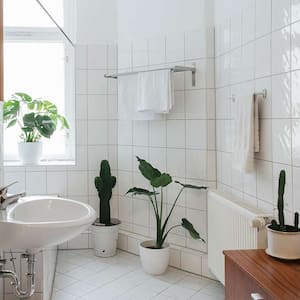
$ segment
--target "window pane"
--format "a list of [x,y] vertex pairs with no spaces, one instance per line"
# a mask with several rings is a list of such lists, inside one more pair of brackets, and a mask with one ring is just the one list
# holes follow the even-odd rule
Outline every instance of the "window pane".
[[[57,42],[53,43],[31,42],[5,42],[4,47],[4,55],[5,67],[4,69],[5,99],[9,99],[12,94],[16,92],[24,92],[35,98],[40,98],[49,100],[56,104],[60,113],[65,115],[65,58],[64,44]],[[44,145],[44,155],[64,155],[66,152],[66,139],[65,132],[59,130],[49,139],[43,139]],[[17,144],[19,140],[19,132],[16,127],[4,131],[4,140],[5,138],[4,149],[5,153],[11,155],[17,155]]]
[[[55,27],[55,25],[49,18],[41,8],[35,0],[4,0],[4,26],[23,27]],[[63,0],[52,0],[47,2],[47,9],[53,13],[55,12],[54,19],[63,27]],[[43,1],[40,2],[43,3]]]

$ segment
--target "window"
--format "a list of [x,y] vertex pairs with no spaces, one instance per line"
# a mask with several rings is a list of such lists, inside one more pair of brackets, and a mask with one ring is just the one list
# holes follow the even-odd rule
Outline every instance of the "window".
[[[12,94],[16,92],[24,92],[35,98],[47,99],[56,104],[60,114],[65,115],[70,125],[69,132],[57,130],[50,139],[43,139],[43,148],[44,160],[74,160],[74,84],[73,48],[57,29],[54,24],[42,10],[34,0],[29,1],[19,0],[4,0],[4,22],[5,30],[4,53],[4,95],[5,99],[9,99]],[[4,130],[4,159],[7,161],[14,161],[18,160],[18,154],[19,128],[13,127]],[[64,9],[62,0],[51,0],[51,8],[57,12],[55,17],[57,18],[60,25],[64,26]]]

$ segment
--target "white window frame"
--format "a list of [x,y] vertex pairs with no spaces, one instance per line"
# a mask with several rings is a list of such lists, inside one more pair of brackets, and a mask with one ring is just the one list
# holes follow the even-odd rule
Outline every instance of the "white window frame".
[[[74,48],[55,27],[51,28],[47,27],[5,27],[5,41],[21,42],[56,42],[54,43],[61,42],[64,44],[65,54],[65,110],[64,114],[70,126],[70,128],[66,134],[66,153],[63,155],[49,155],[42,160],[42,164],[53,164],[54,162],[70,164],[75,162],[75,84]],[[4,162],[6,165],[18,163],[19,157],[15,155],[4,154]]]

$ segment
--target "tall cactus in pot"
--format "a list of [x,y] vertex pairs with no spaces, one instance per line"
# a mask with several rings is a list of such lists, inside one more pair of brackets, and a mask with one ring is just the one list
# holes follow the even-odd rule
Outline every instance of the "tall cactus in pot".
[[115,187],[116,183],[116,177],[111,175],[111,171],[109,163],[107,160],[102,160],[101,163],[100,168],[100,172],[99,176],[95,177],[94,183],[97,190],[100,201],[100,215],[99,222],[106,225],[107,226],[111,225],[110,205],[110,201],[112,196],[112,189]]

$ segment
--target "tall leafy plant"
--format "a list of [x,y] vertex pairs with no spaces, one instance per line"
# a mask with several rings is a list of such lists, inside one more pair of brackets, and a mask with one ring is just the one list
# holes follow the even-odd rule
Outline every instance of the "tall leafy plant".
[[151,204],[154,211],[156,222],[156,248],[161,249],[169,233],[174,229],[181,226],[187,230],[192,238],[199,239],[203,242],[205,242],[203,238],[201,238],[199,234],[194,227],[186,218],[182,218],[181,223],[168,228],[168,223],[176,205],[182,193],[185,189],[194,189],[198,190],[207,189],[207,187],[181,183],[178,181],[174,181],[181,186],[181,188],[170,209],[165,219],[163,215],[164,211],[164,204],[163,189],[173,182],[172,178],[169,174],[165,173],[161,173],[158,169],[154,168],[150,163],[143,159],[137,157],[139,164],[139,170],[144,177],[151,184],[152,190],[143,189],[143,188],[134,187],[128,190],[127,194],[138,195],[143,195],[149,198]]
[[50,138],[57,128],[58,124],[63,129],[69,129],[68,123],[65,117],[59,114],[56,105],[47,100],[37,99],[33,99],[30,95],[23,93],[14,93],[10,99],[4,102],[3,109],[3,114],[4,122],[7,123],[7,128],[12,127],[16,125],[20,127],[21,132],[20,137],[24,142],[38,142],[43,137]]

